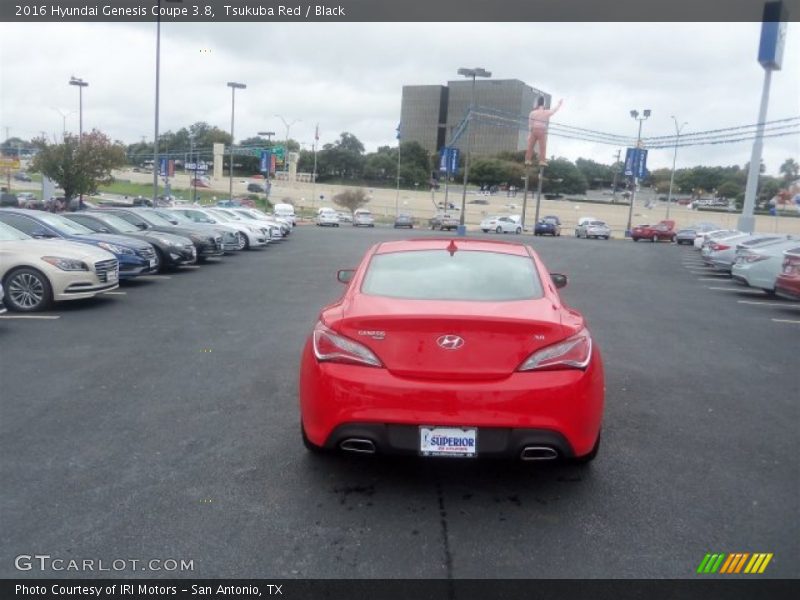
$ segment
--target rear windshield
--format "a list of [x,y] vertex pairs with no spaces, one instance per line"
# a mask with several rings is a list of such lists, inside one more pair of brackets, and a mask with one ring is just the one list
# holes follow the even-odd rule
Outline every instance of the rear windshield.
[[606,226],[606,223],[601,221],[593,221],[589,223],[592,226]]
[[493,252],[458,250],[452,256],[446,250],[425,250],[375,255],[371,260],[361,290],[365,294],[397,298],[420,300],[489,301],[510,301],[541,298],[543,294],[541,283],[531,258]]

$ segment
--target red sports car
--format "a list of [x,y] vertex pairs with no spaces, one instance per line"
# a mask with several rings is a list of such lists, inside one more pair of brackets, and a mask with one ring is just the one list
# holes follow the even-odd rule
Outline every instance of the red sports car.
[[675,226],[675,221],[671,220],[664,220],[653,226],[649,225],[639,225],[634,227],[631,233],[632,240],[635,242],[641,239],[650,240],[653,242],[660,241],[675,241],[676,237]]
[[324,308],[303,350],[299,385],[303,442],[312,451],[332,450],[436,456],[520,458],[524,460],[571,459],[588,463],[598,452],[604,400],[604,376],[601,356],[581,314],[563,304],[556,289],[567,284],[565,275],[550,274],[534,250],[526,245],[478,240],[420,239],[379,243],[370,249],[356,270],[339,271],[337,279],[349,285],[340,300]]

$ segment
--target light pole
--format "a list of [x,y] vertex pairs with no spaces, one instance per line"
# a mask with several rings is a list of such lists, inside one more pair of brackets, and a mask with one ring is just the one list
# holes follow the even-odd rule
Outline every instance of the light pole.
[[89,83],[82,79],[72,76],[69,81],[69,85],[77,86],[79,90],[79,141],[82,141],[83,124],[82,117],[82,90],[84,87],[88,87]]
[[[89,83],[82,79],[71,76],[69,81],[69,85],[77,86],[79,91],[79,144],[82,144],[83,123],[82,118],[82,91],[84,87],[88,87]],[[78,207],[79,211],[83,208],[82,203],[82,193],[79,193]]]
[[[264,190],[265,190],[266,197],[267,201],[269,197],[270,183],[269,179],[271,171],[271,159],[266,166],[266,170]],[[270,148],[272,147],[271,138],[276,133],[272,131],[259,131],[258,134],[260,136],[266,136],[268,145]],[[266,209],[266,201],[265,203],[265,211]]]
[[232,191],[233,185],[233,154],[234,132],[235,99],[235,93],[236,89],[246,89],[246,84],[235,82],[228,82],[227,86],[231,88],[232,92],[231,124],[231,137],[229,157],[230,160],[229,165],[229,200],[233,200],[233,195]]
[[286,174],[286,180],[288,183],[288,147],[289,135],[291,126],[297,123],[303,121],[300,119],[296,119],[289,122],[281,115],[276,115],[276,117],[280,118],[286,128],[286,132],[284,154],[284,170]]
[[77,111],[64,112],[57,108],[51,107],[54,111],[58,112],[62,119],[62,140],[66,134],[66,118],[71,115]]
[[666,215],[666,219],[669,219],[673,188],[674,176],[675,176],[676,162],[678,148],[681,131],[688,123],[684,121],[679,127],[677,118],[672,115],[676,130],[676,138],[674,150],[672,170],[669,187]]
[[467,117],[468,121],[467,125],[468,131],[462,195],[460,222],[458,229],[458,235],[463,237],[466,233],[465,221],[466,203],[466,191],[468,179],[470,160],[472,132],[471,119],[475,104],[475,83],[476,77],[491,77],[491,72],[484,70],[486,69],[475,67],[477,68],[459,68],[457,72],[458,74],[472,79],[470,106]]
[[[639,122],[636,147],[638,150],[641,145],[642,122],[651,116],[651,109],[644,109],[641,117],[637,110],[630,110],[630,116]],[[636,191],[637,179],[634,173],[632,177],[633,181],[633,188],[631,192],[630,202],[626,232],[626,237],[631,237],[632,219],[632,214]]]

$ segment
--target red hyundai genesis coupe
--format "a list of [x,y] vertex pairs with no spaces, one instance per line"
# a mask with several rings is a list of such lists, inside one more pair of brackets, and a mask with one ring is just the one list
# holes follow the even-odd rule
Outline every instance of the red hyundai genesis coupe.
[[568,459],[586,463],[597,455],[604,402],[604,377],[602,359],[581,314],[563,304],[556,289],[567,284],[565,275],[549,273],[535,251],[526,245],[478,240],[428,239],[378,243],[368,251],[357,269],[339,271],[337,278],[348,286],[340,300],[324,308],[303,350],[299,385],[303,442],[310,451],[339,450],[352,452],[462,457],[501,457],[527,460]]

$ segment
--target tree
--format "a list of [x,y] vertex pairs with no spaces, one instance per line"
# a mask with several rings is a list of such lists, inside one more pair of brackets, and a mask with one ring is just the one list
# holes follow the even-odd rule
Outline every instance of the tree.
[[779,171],[782,176],[781,181],[784,187],[789,187],[792,183],[800,178],[800,166],[793,158],[789,158],[780,166]]
[[588,185],[583,174],[573,163],[566,159],[562,158],[549,161],[544,173],[544,178],[542,188],[544,192],[552,193],[575,194],[585,194]]
[[575,166],[581,172],[588,183],[590,188],[610,187],[612,185],[614,172],[612,167],[607,165],[601,164],[589,159],[578,158],[575,162]]
[[370,201],[363,189],[359,188],[355,189],[349,189],[334,196],[332,201],[339,206],[346,208],[352,212],[365,205]]
[[32,169],[55,181],[64,191],[67,202],[81,194],[92,194],[96,192],[98,185],[112,181],[111,171],[126,165],[126,150],[122,142],[112,142],[108,136],[95,129],[83,135],[83,139],[79,140],[78,136],[67,133],[62,144],[48,144],[44,137],[33,141],[40,150],[33,159]]

